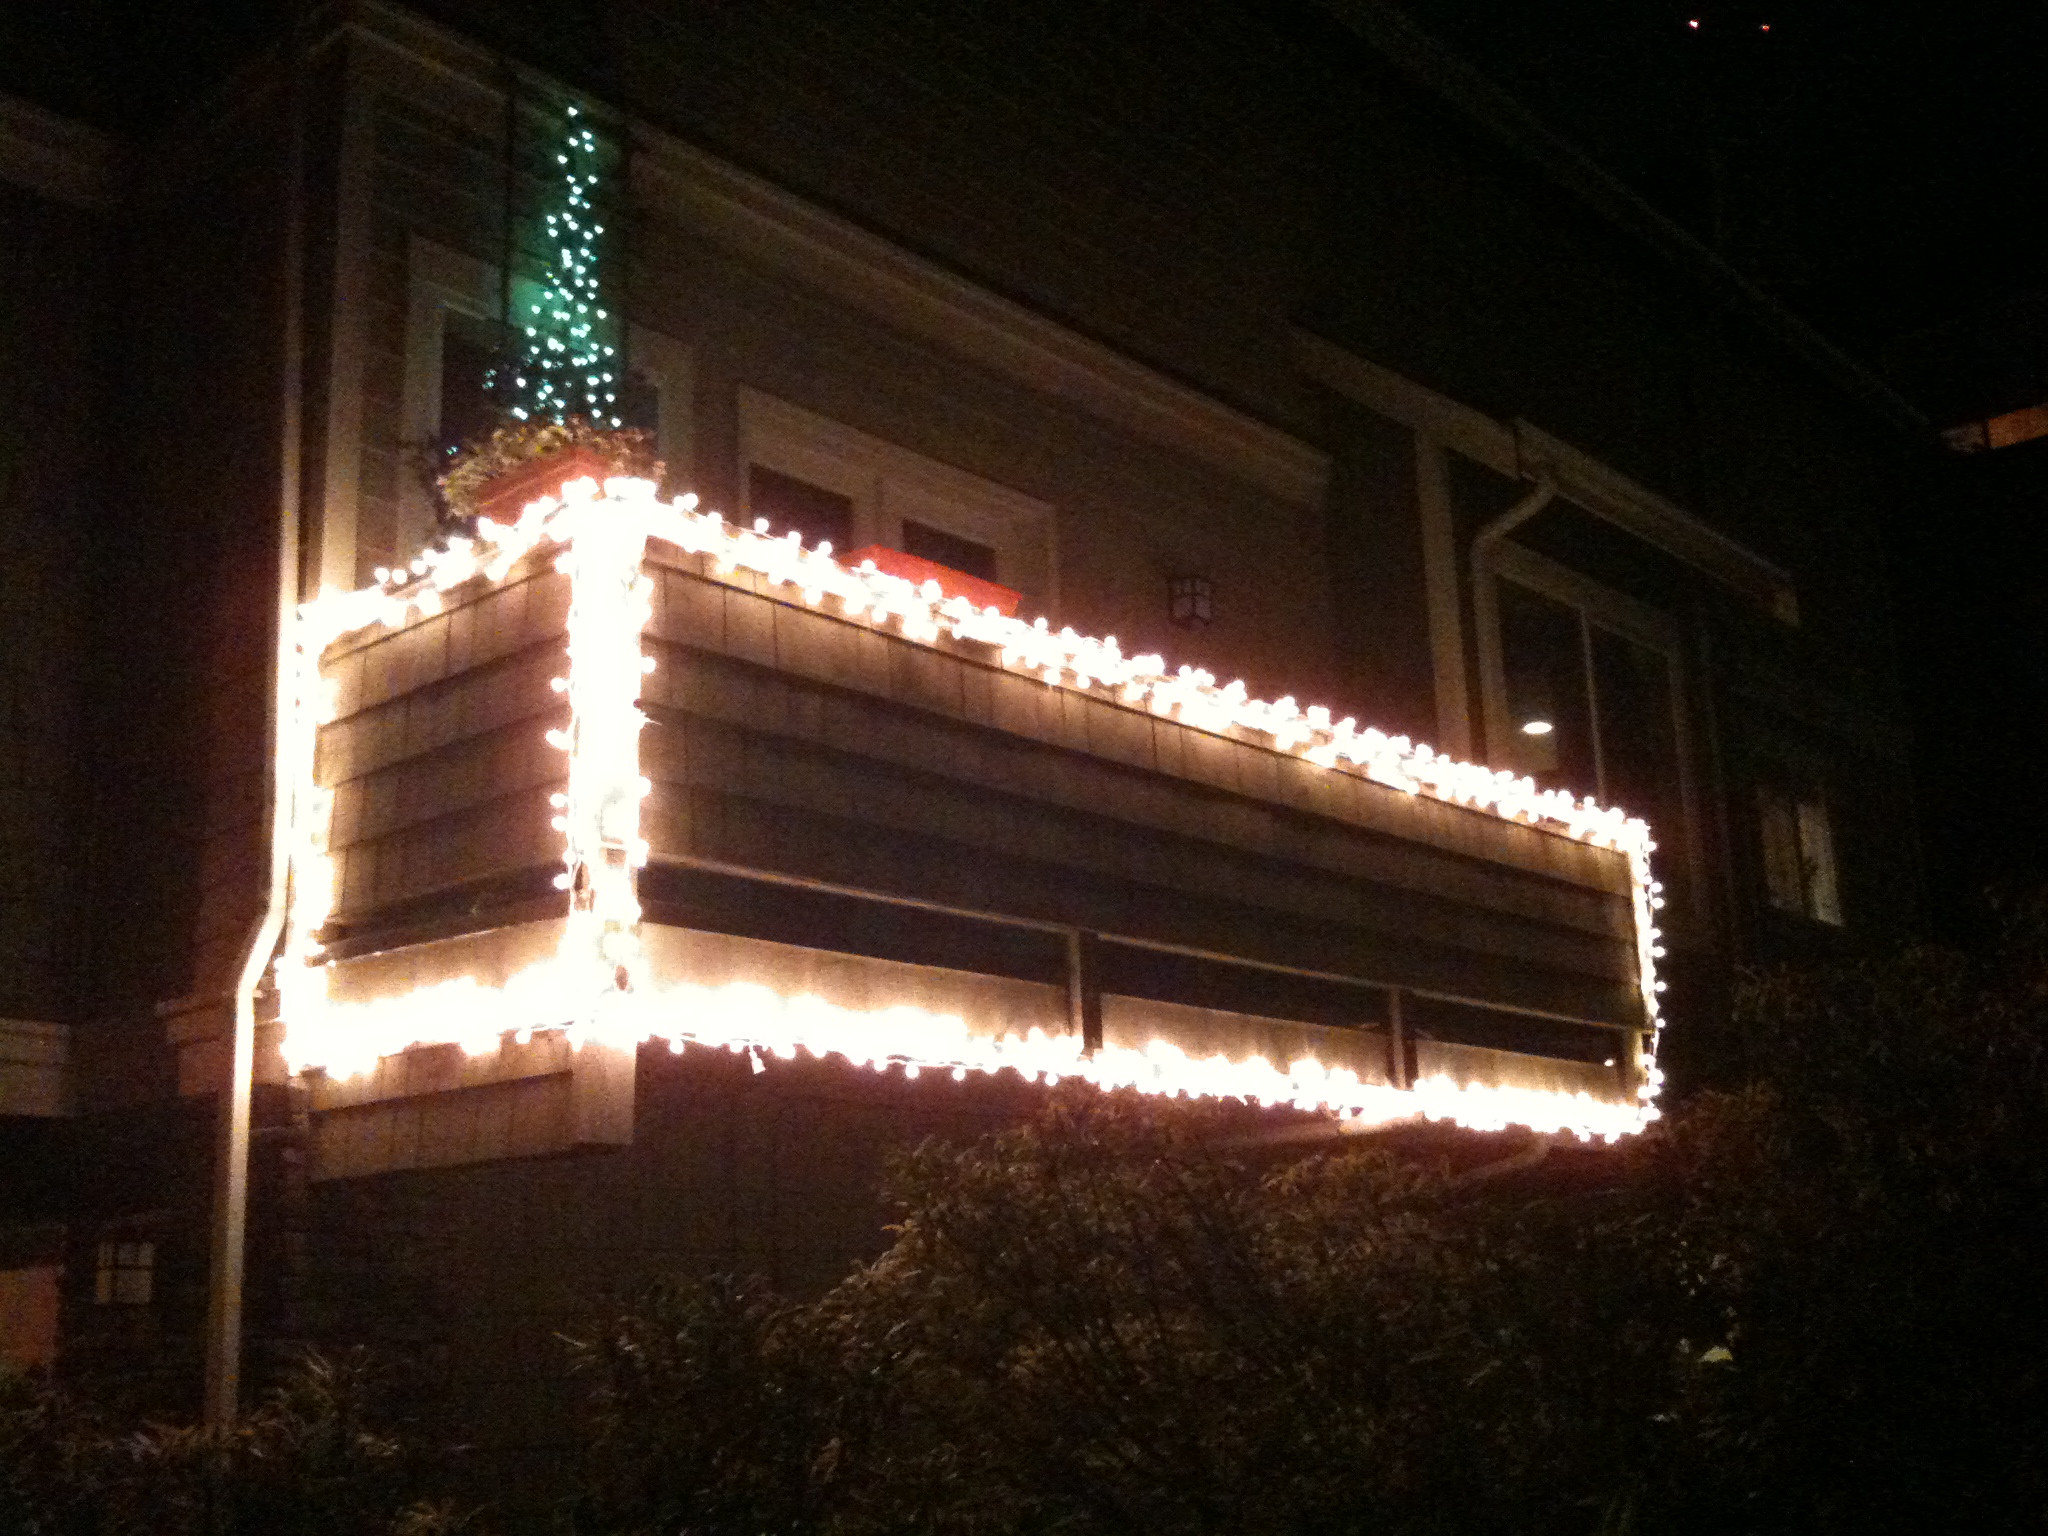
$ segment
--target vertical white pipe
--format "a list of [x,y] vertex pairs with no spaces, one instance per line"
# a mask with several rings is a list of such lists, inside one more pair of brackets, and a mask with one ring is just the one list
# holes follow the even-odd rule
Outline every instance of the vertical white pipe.
[[1482,691],[1482,718],[1485,729],[1485,762],[1504,767],[1501,758],[1509,727],[1506,716],[1505,685],[1497,600],[1491,563],[1494,549],[1515,528],[1541,512],[1557,494],[1553,482],[1543,479],[1511,507],[1481,527],[1473,537],[1470,554],[1474,623]]
[[289,899],[291,806],[295,779],[287,747],[296,697],[295,630],[300,592],[300,498],[303,397],[304,100],[302,18],[295,14],[285,54],[287,124],[281,297],[278,540],[271,696],[266,735],[272,770],[267,789],[271,856],[266,906],[253,927],[235,990],[233,1041],[227,1080],[223,1086],[215,1167],[205,1362],[204,1416],[207,1426],[223,1430],[235,1423],[240,1401],[242,1327],[256,993],[279,944]]

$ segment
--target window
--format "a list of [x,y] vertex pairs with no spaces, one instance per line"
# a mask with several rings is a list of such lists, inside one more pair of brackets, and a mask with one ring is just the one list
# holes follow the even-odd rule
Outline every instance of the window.
[[[1676,626],[1661,612],[1519,545],[1506,541],[1492,548],[1481,581],[1482,666],[1490,760],[1550,787],[1593,797],[1646,819],[1659,843],[1658,863],[1681,909],[1698,871],[1693,846],[1692,785],[1682,683],[1682,643]],[[1677,871],[1689,871],[1688,881],[1673,880]]]
[[[359,554],[358,564],[396,564],[431,538],[436,518],[431,481],[447,451],[490,430],[498,419],[498,403],[485,381],[507,356],[499,267],[417,237],[411,246],[401,445],[415,461],[416,472],[401,475],[393,550]],[[671,337],[630,324],[619,414],[625,424],[652,432],[671,481],[680,490],[691,482],[691,415],[692,373],[688,349]],[[515,314],[539,292],[529,279],[515,278],[511,299]]]
[[808,547],[826,543],[843,555],[856,547],[854,504],[852,498],[757,464],[748,465],[748,510],[755,519],[765,517],[776,532],[796,531]]
[[144,1306],[152,1301],[155,1243],[148,1241],[102,1241],[97,1248],[94,1300],[100,1306]]
[[499,405],[493,383],[507,356],[505,328],[498,322],[451,310],[444,313],[440,375],[440,417],[433,443],[445,455],[468,443],[486,437],[497,424]]
[[1056,614],[1057,580],[1052,509],[1044,502],[868,435],[744,386],[739,392],[740,446],[748,519],[766,517],[773,531],[797,530],[808,544],[827,539],[842,553],[871,544],[884,545],[1026,594],[1027,613]]
[[[1619,607],[1568,600],[1589,593],[1546,591],[1502,574],[1496,592],[1501,669],[1497,719],[1498,760],[1546,786],[1588,794],[1642,816],[1669,841],[1683,821],[1685,767],[1681,750],[1675,637],[1658,633],[1659,624],[1635,622]],[[1507,563],[1520,566],[1516,550]]]
[[1765,783],[1757,786],[1757,805],[1765,890],[1771,907],[1837,927],[1844,923],[1838,892],[1831,827],[1825,803],[1816,792],[1795,792],[1779,784]]
[[644,360],[629,363],[620,381],[617,411],[623,426],[651,433],[657,443],[663,442],[663,385],[659,373],[650,370]]

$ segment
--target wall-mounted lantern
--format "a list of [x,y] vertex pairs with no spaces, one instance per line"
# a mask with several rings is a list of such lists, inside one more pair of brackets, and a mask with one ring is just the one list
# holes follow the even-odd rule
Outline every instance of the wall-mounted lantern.
[[1204,627],[1213,621],[1213,584],[1207,577],[1183,574],[1169,581],[1169,617],[1176,626],[1193,629]]

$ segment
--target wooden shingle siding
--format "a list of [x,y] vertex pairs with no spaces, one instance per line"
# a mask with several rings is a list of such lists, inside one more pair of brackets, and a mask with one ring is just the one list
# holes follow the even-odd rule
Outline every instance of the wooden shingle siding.
[[1166,1039],[1197,1059],[1220,1055],[1236,1060],[1256,1055],[1276,1065],[1287,1065],[1306,1056],[1332,1067],[1348,1069],[1367,1083],[1389,1082],[1388,1039],[1382,1027],[1329,1027],[1316,1024],[1123,996],[1105,995],[1103,1002],[1104,1041],[1107,1046],[1141,1049],[1155,1039]]
[[[683,879],[691,868],[733,867],[1033,922],[1615,1026],[1641,1020],[1628,873],[1621,855],[1310,765],[1252,741],[1217,735],[1002,670],[982,646],[946,641],[930,647],[767,595],[754,578],[714,578],[695,559],[658,545],[641,763],[654,786],[642,825],[654,855],[641,889],[652,922],[703,922]],[[441,614],[344,640],[326,658],[340,709],[320,735],[317,777],[335,793],[330,839],[338,896],[328,940],[344,955],[546,914],[561,850],[547,797],[561,785],[565,761],[543,738],[565,716],[549,680],[561,671],[568,582],[537,555],[501,587],[462,594]]]
[[1618,1025],[1641,1019],[1627,869],[1621,855],[1307,765],[1286,755],[1007,673],[972,645],[925,646],[769,597],[745,581],[707,579],[685,558],[664,559],[648,648],[658,661],[644,693],[643,767],[655,784],[643,821],[656,863],[642,885],[652,916],[663,902],[662,860],[705,860],[1291,966]]
[[[405,1169],[444,1167],[522,1156],[558,1153],[570,1145],[572,1079],[568,1070],[534,1073],[484,1084],[441,1090],[407,1088],[402,1096],[322,1111],[314,1122],[310,1176],[320,1180],[367,1175]],[[437,1057],[445,1052],[408,1053]]]
[[560,837],[552,831],[549,796],[562,786],[566,760],[545,741],[546,730],[567,718],[563,700],[548,686],[563,670],[568,579],[535,559],[499,587],[467,594],[439,614],[391,632],[378,627],[330,649],[325,670],[337,696],[336,718],[320,730],[315,777],[335,795],[328,842],[338,884],[331,936],[343,946],[418,937],[439,927],[475,928],[519,914],[546,890],[560,860]]
[[[977,13],[971,26],[950,6],[918,3],[868,15],[856,7],[780,3],[719,8],[630,5],[613,22],[634,44],[605,55],[617,100],[785,185],[1138,356],[1279,419],[1303,402],[1262,345],[1314,279],[1296,250],[1321,211],[1288,166],[1327,159],[1321,105],[1329,92],[1326,69],[1276,46],[1256,20],[1156,5],[1091,10],[1087,25],[1049,24],[1039,10]],[[1190,49],[1202,58],[1207,78],[1175,73]]]

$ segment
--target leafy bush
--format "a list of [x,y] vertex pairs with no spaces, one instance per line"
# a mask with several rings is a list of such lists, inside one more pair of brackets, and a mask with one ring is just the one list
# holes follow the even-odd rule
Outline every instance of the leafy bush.
[[439,1536],[473,1528],[451,1505],[414,1498],[426,1467],[400,1437],[373,1426],[379,1384],[375,1370],[360,1352],[333,1358],[308,1351],[278,1388],[227,1432],[160,1422],[124,1432],[52,1385],[16,1375],[0,1379],[0,1530],[12,1536],[231,1536]]
[[609,1533],[958,1531],[1814,1532],[2038,1529],[2048,1514],[2048,1330],[2039,1302],[2041,1209],[2048,1194],[2048,922],[2020,908],[2002,953],[1984,960],[1931,950],[1750,981],[1738,1007],[1749,1085],[1678,1106],[1663,1127],[1609,1158],[1558,1158],[1478,1178],[1366,1148],[1257,1171],[1223,1151],[1242,1122],[1221,1112],[1070,1093],[1041,1122],[968,1149],[926,1145],[900,1166],[896,1189],[907,1213],[891,1251],[813,1303],[730,1282],[666,1286],[581,1343],[596,1396],[577,1530]]

